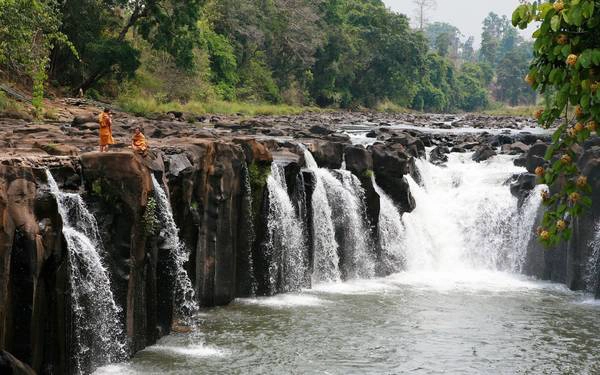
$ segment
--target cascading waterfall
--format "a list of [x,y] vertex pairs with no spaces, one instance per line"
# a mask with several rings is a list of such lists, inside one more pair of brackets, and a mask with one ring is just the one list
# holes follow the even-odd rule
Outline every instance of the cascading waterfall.
[[63,222],[63,233],[68,249],[68,265],[73,314],[74,364],[74,373],[82,373],[107,363],[113,363],[126,358],[126,346],[120,320],[121,310],[115,302],[110,282],[109,273],[103,262],[103,248],[95,218],[88,210],[80,195],[61,192],[51,173],[46,171],[49,186],[58,203],[58,210]]
[[161,228],[161,237],[163,237],[168,248],[170,250],[173,263],[173,269],[175,280],[175,301],[176,311],[180,318],[189,318],[198,311],[198,305],[195,298],[195,292],[191,281],[184,265],[188,262],[190,254],[189,250],[179,238],[179,229],[175,222],[170,202],[164,189],[152,174],[152,180]]
[[319,168],[311,153],[305,149],[304,154],[307,167],[314,173],[316,181],[311,204],[313,212],[313,243],[314,253],[313,257],[314,268],[312,278],[313,284],[321,282],[336,282],[341,281],[341,276],[339,268],[339,264],[338,245],[335,236],[335,230],[332,215],[332,211],[328,201],[326,189],[322,179],[322,175],[328,172]]
[[365,221],[364,191],[358,179],[351,172],[344,170],[331,171],[319,168],[311,153],[305,149],[305,158],[307,166],[316,176],[316,186],[313,195],[314,261],[315,267],[313,282],[334,281],[339,281],[342,276],[346,279],[368,278],[374,276],[374,265],[367,227]]
[[595,233],[594,238],[588,245],[591,250],[591,254],[586,265],[585,276],[586,290],[592,293],[596,293],[600,287],[600,221],[598,221],[595,226]]
[[523,260],[527,242],[532,234],[534,219],[541,201],[538,191],[533,192],[523,207],[519,209],[516,198],[512,196],[505,183],[513,175],[521,172],[520,168],[513,166],[511,157],[501,155],[482,163],[477,163],[471,160],[471,154],[450,154],[446,167],[435,166],[424,160],[417,160],[416,164],[423,179],[422,187],[408,176],[410,188],[416,202],[415,211],[404,216],[403,220],[406,230],[405,241],[407,270],[439,270],[448,271],[478,268],[519,272]]
[[378,226],[378,238],[380,255],[378,261],[379,275],[386,275],[403,270],[406,264],[404,242],[405,244],[405,231],[400,212],[392,200],[377,184],[374,175],[372,181],[375,190],[380,197],[380,210]]
[[267,184],[269,195],[268,232],[269,243],[267,249],[270,254],[271,262],[269,269],[269,273],[272,295],[276,292],[287,292],[297,290],[304,286],[304,277],[306,270],[305,258],[306,248],[305,233],[303,229],[303,223],[297,215],[293,204],[288,194],[284,168],[276,163],[272,163],[271,173],[267,180]]

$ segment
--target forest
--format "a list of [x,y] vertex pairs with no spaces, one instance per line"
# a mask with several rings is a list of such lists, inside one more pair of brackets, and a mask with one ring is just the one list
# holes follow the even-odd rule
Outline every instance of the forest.
[[44,95],[72,96],[81,93],[90,98],[117,102],[126,110],[144,113],[148,108],[167,107],[169,103],[246,102],[357,109],[364,108],[402,108],[433,112],[477,111],[501,104],[513,106],[536,103],[535,92],[522,80],[529,68],[532,45],[520,36],[507,17],[491,13],[482,22],[481,46],[475,46],[474,37],[465,38],[457,27],[444,23],[422,23],[415,28],[408,16],[391,11],[379,0],[107,0],[0,0],[0,80],[31,89],[34,106],[40,107]]

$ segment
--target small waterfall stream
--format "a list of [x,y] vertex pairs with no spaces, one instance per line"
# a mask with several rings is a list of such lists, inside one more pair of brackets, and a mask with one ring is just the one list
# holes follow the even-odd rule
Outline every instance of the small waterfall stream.
[[379,275],[387,275],[405,269],[406,264],[404,243],[405,241],[405,230],[400,212],[392,200],[377,184],[374,175],[372,181],[375,190],[380,197],[380,210],[378,228],[378,236],[380,255],[378,261]]
[[584,281],[585,281],[586,291],[593,293],[597,293],[600,288],[600,220],[595,225],[595,234],[593,239],[588,245],[591,251],[591,254],[586,265]]
[[199,308],[195,298],[195,293],[193,285],[185,268],[185,264],[188,262],[190,254],[189,250],[179,238],[179,229],[175,222],[170,202],[164,189],[152,174],[152,179],[159,218],[161,231],[161,235],[170,251],[173,263],[173,269],[175,280],[175,309],[180,318],[187,319],[197,312]]
[[293,204],[288,194],[284,168],[276,163],[273,163],[271,173],[267,180],[267,184],[269,195],[268,232],[269,243],[267,248],[270,253],[271,261],[269,272],[271,288],[271,293],[295,291],[300,289],[304,286],[304,277],[306,270],[306,243],[303,223],[297,215]]
[[319,168],[311,153],[305,149],[304,154],[307,166],[316,176],[316,185],[312,201],[313,213],[315,268],[312,281],[317,282],[339,281],[341,278],[346,279],[369,278],[374,276],[374,266],[372,249],[365,220],[364,192],[359,180],[350,171],[344,170],[331,171],[323,168]]
[[115,302],[111,287],[109,273],[103,261],[103,247],[95,218],[88,210],[79,194],[61,192],[51,173],[47,171],[47,178],[51,193],[55,196],[63,223],[63,235],[68,246],[69,280],[73,311],[72,327],[74,346],[74,373],[84,373],[101,365],[122,360],[126,357],[126,346],[120,320],[121,309]]

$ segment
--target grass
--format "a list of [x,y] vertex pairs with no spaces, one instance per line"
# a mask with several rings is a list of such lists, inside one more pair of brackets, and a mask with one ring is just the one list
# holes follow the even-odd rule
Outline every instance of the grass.
[[154,114],[166,113],[170,111],[174,111],[187,112],[197,114],[209,114],[232,115],[239,114],[245,116],[270,115],[295,115],[307,112],[317,112],[323,110],[315,107],[305,107],[282,104],[246,103],[239,102],[211,101],[206,102],[192,101],[185,103],[173,102],[161,103],[153,98],[123,96],[118,99],[118,104],[121,110],[141,116],[148,117]]
[[377,112],[390,113],[408,113],[415,112],[407,108],[394,103],[390,101],[383,101],[376,106],[375,109]]
[[536,111],[541,108],[538,106],[513,106],[499,105],[491,108],[487,110],[482,111],[483,115],[484,114],[495,116],[513,116],[528,117],[532,117]]

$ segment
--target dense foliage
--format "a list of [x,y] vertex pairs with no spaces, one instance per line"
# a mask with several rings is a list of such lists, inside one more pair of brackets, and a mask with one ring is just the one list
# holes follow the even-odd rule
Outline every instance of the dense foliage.
[[484,21],[482,52],[477,53],[473,38],[464,39],[458,28],[445,23],[425,24],[424,18],[431,2],[422,2],[418,29],[411,28],[409,17],[390,11],[381,0],[191,0],[62,0],[0,0],[0,68],[35,81],[34,87],[41,89],[47,73],[51,85],[76,93],[81,89],[89,96],[147,98],[156,103],[222,100],[328,106],[347,108],[374,107],[381,103],[434,112],[484,109],[495,99],[515,105],[531,103],[536,98],[518,77],[526,69],[529,56],[523,42],[505,18],[492,14]]
[[545,191],[541,194],[548,208],[543,221],[543,227],[539,228],[540,239],[547,245],[555,245],[571,236],[571,224],[573,217],[578,215],[592,203],[589,197],[590,188],[587,182],[587,177],[581,174],[575,162],[578,145],[582,143],[597,131],[597,122],[600,118],[600,27],[600,4],[592,0],[562,0],[558,1],[544,1],[533,4],[523,4],[516,9],[513,16],[513,24],[523,28],[536,21],[540,22],[539,28],[535,33],[534,56],[526,81],[542,92],[550,93],[545,109],[536,113],[540,123],[546,127],[553,127],[561,117],[564,120],[556,130],[552,138],[553,143],[544,156],[549,163],[548,169],[540,167],[536,170],[541,182],[547,184],[551,191]]

